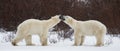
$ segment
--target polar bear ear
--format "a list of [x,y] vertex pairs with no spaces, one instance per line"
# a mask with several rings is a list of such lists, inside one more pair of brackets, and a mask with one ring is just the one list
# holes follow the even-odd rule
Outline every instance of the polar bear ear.
[[50,17],[52,18],[56,17],[54,16]]

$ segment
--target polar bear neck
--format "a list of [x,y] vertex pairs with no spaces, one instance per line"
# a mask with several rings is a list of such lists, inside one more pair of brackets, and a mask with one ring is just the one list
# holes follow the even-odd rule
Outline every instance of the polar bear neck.
[[65,23],[69,25],[71,28],[75,28],[75,26],[77,21],[76,20],[72,18],[70,21],[65,21]]
[[58,24],[60,21],[60,20],[55,21],[57,20],[50,20],[52,19],[49,20],[47,25],[51,28]]

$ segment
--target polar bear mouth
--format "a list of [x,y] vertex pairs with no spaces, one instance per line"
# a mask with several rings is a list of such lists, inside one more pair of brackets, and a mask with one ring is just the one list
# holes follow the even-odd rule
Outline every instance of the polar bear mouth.
[[65,20],[64,15],[60,15],[59,20],[60,18],[63,22]]

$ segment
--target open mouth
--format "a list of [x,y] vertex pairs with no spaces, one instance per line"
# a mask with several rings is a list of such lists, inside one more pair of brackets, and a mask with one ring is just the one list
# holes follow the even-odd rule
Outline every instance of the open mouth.
[[59,20],[60,18],[63,22],[65,19],[63,15],[62,15],[60,15]]

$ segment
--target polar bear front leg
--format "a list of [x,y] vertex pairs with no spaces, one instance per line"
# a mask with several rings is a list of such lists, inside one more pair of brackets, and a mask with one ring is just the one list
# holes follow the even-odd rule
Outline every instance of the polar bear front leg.
[[79,36],[79,31],[75,31],[74,35],[75,39],[74,46],[79,46],[81,42],[81,36]]
[[35,45],[33,44],[32,43],[32,35],[29,35],[25,37],[26,46],[27,44],[28,46]]
[[85,36],[81,36],[81,41],[80,45],[83,45],[84,40]]
[[40,38],[41,42],[42,47],[43,46],[47,46],[47,39],[46,35],[42,35]]
[[44,33],[42,35],[38,35],[40,36],[40,41],[42,46],[47,46],[47,33],[48,32]]

